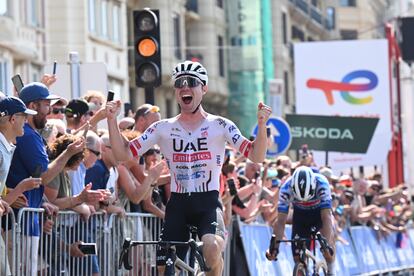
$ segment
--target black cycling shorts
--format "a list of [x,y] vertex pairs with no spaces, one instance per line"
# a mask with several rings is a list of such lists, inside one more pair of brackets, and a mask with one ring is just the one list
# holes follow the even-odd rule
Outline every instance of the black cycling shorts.
[[[218,191],[208,191],[210,192],[190,193],[172,193],[166,207],[165,220],[160,239],[166,241],[188,241],[190,237],[188,225],[197,227],[197,235],[200,240],[206,234],[211,234],[218,235],[225,239],[225,229],[222,211],[222,206],[219,200],[219,195]],[[164,249],[157,247],[157,265],[165,265],[166,253]],[[181,259],[185,259],[188,248],[184,247],[176,247],[177,256]]]
[[[310,238],[311,232],[311,228],[314,227],[316,228],[316,231],[319,231],[322,226],[321,212],[321,208],[304,210],[298,208],[294,208],[293,214],[292,227],[292,234],[291,238],[294,239],[295,237],[306,238]],[[292,252],[293,256],[298,256],[300,249],[292,242]],[[310,241],[307,241],[307,248],[311,247],[310,246]]]

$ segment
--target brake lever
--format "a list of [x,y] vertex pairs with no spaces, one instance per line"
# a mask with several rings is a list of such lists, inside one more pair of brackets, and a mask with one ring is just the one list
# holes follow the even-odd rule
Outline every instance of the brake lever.
[[127,270],[131,270],[133,268],[130,263],[129,260],[129,252],[131,245],[131,240],[130,238],[126,238],[124,241],[122,249],[119,260],[119,269],[121,269],[123,264],[125,269]]
[[325,251],[326,250],[328,250],[330,255],[333,256],[334,252],[332,247],[331,247],[327,241],[327,239],[323,237],[320,233],[317,233],[316,235],[321,245],[321,249]]

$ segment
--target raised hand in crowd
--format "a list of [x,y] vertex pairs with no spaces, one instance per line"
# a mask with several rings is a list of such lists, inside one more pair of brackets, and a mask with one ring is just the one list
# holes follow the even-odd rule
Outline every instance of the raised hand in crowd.
[[106,190],[92,190],[92,183],[88,183],[82,191],[78,196],[80,198],[81,202],[84,202],[88,204],[94,204],[100,201],[106,200],[108,196]]
[[[28,205],[28,201],[25,195],[23,194],[21,194],[17,196],[17,197],[14,201],[14,202],[10,204],[11,207],[17,209],[18,209],[29,206]],[[8,190],[13,190],[9,188],[8,188]]]
[[56,80],[56,75],[48,74],[44,74],[41,80],[41,82],[49,88],[50,88],[51,85],[55,83],[57,79]]
[[[30,178],[23,179],[14,189],[8,188],[8,192],[4,198],[5,201],[14,208],[19,208],[26,207],[27,205],[27,200],[23,194],[24,192],[37,188],[41,185],[43,179],[39,178],[34,178],[30,177]],[[20,198],[19,203],[18,201],[15,205],[15,202]],[[22,196],[24,197],[19,197]]]
[[81,137],[77,139],[68,146],[67,151],[70,156],[72,156],[78,153],[83,151],[85,147],[85,139],[82,137]]
[[16,187],[15,190],[19,191],[20,193],[40,187],[42,180],[41,178],[34,178],[30,177],[32,178],[27,178],[22,180]]
[[5,201],[1,199],[0,200],[0,216],[3,216],[1,215],[6,214],[11,211],[11,209],[8,203]]
[[106,103],[106,116],[108,120],[112,120],[114,119],[120,114],[121,110],[121,103],[118,99],[118,101],[111,101]]
[[165,170],[166,166],[166,165],[165,161],[161,161],[157,163],[153,165],[152,165],[148,171],[148,177],[154,182],[156,182],[160,176],[163,171]]

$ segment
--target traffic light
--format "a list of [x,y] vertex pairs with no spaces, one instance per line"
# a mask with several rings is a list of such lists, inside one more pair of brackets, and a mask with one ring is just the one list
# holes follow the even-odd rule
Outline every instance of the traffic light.
[[135,68],[135,72],[136,86],[147,88],[161,86],[161,60],[159,14],[159,10],[150,10],[148,7],[143,10],[138,10],[133,12],[134,24],[134,46]]

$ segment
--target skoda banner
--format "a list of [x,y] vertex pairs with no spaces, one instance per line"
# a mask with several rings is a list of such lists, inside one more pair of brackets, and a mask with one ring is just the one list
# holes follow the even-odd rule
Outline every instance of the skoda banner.
[[307,144],[310,149],[314,150],[355,153],[366,153],[378,124],[379,118],[367,118],[328,116],[306,115],[287,114],[286,119],[291,129],[292,138],[291,149],[300,149],[303,144]]

